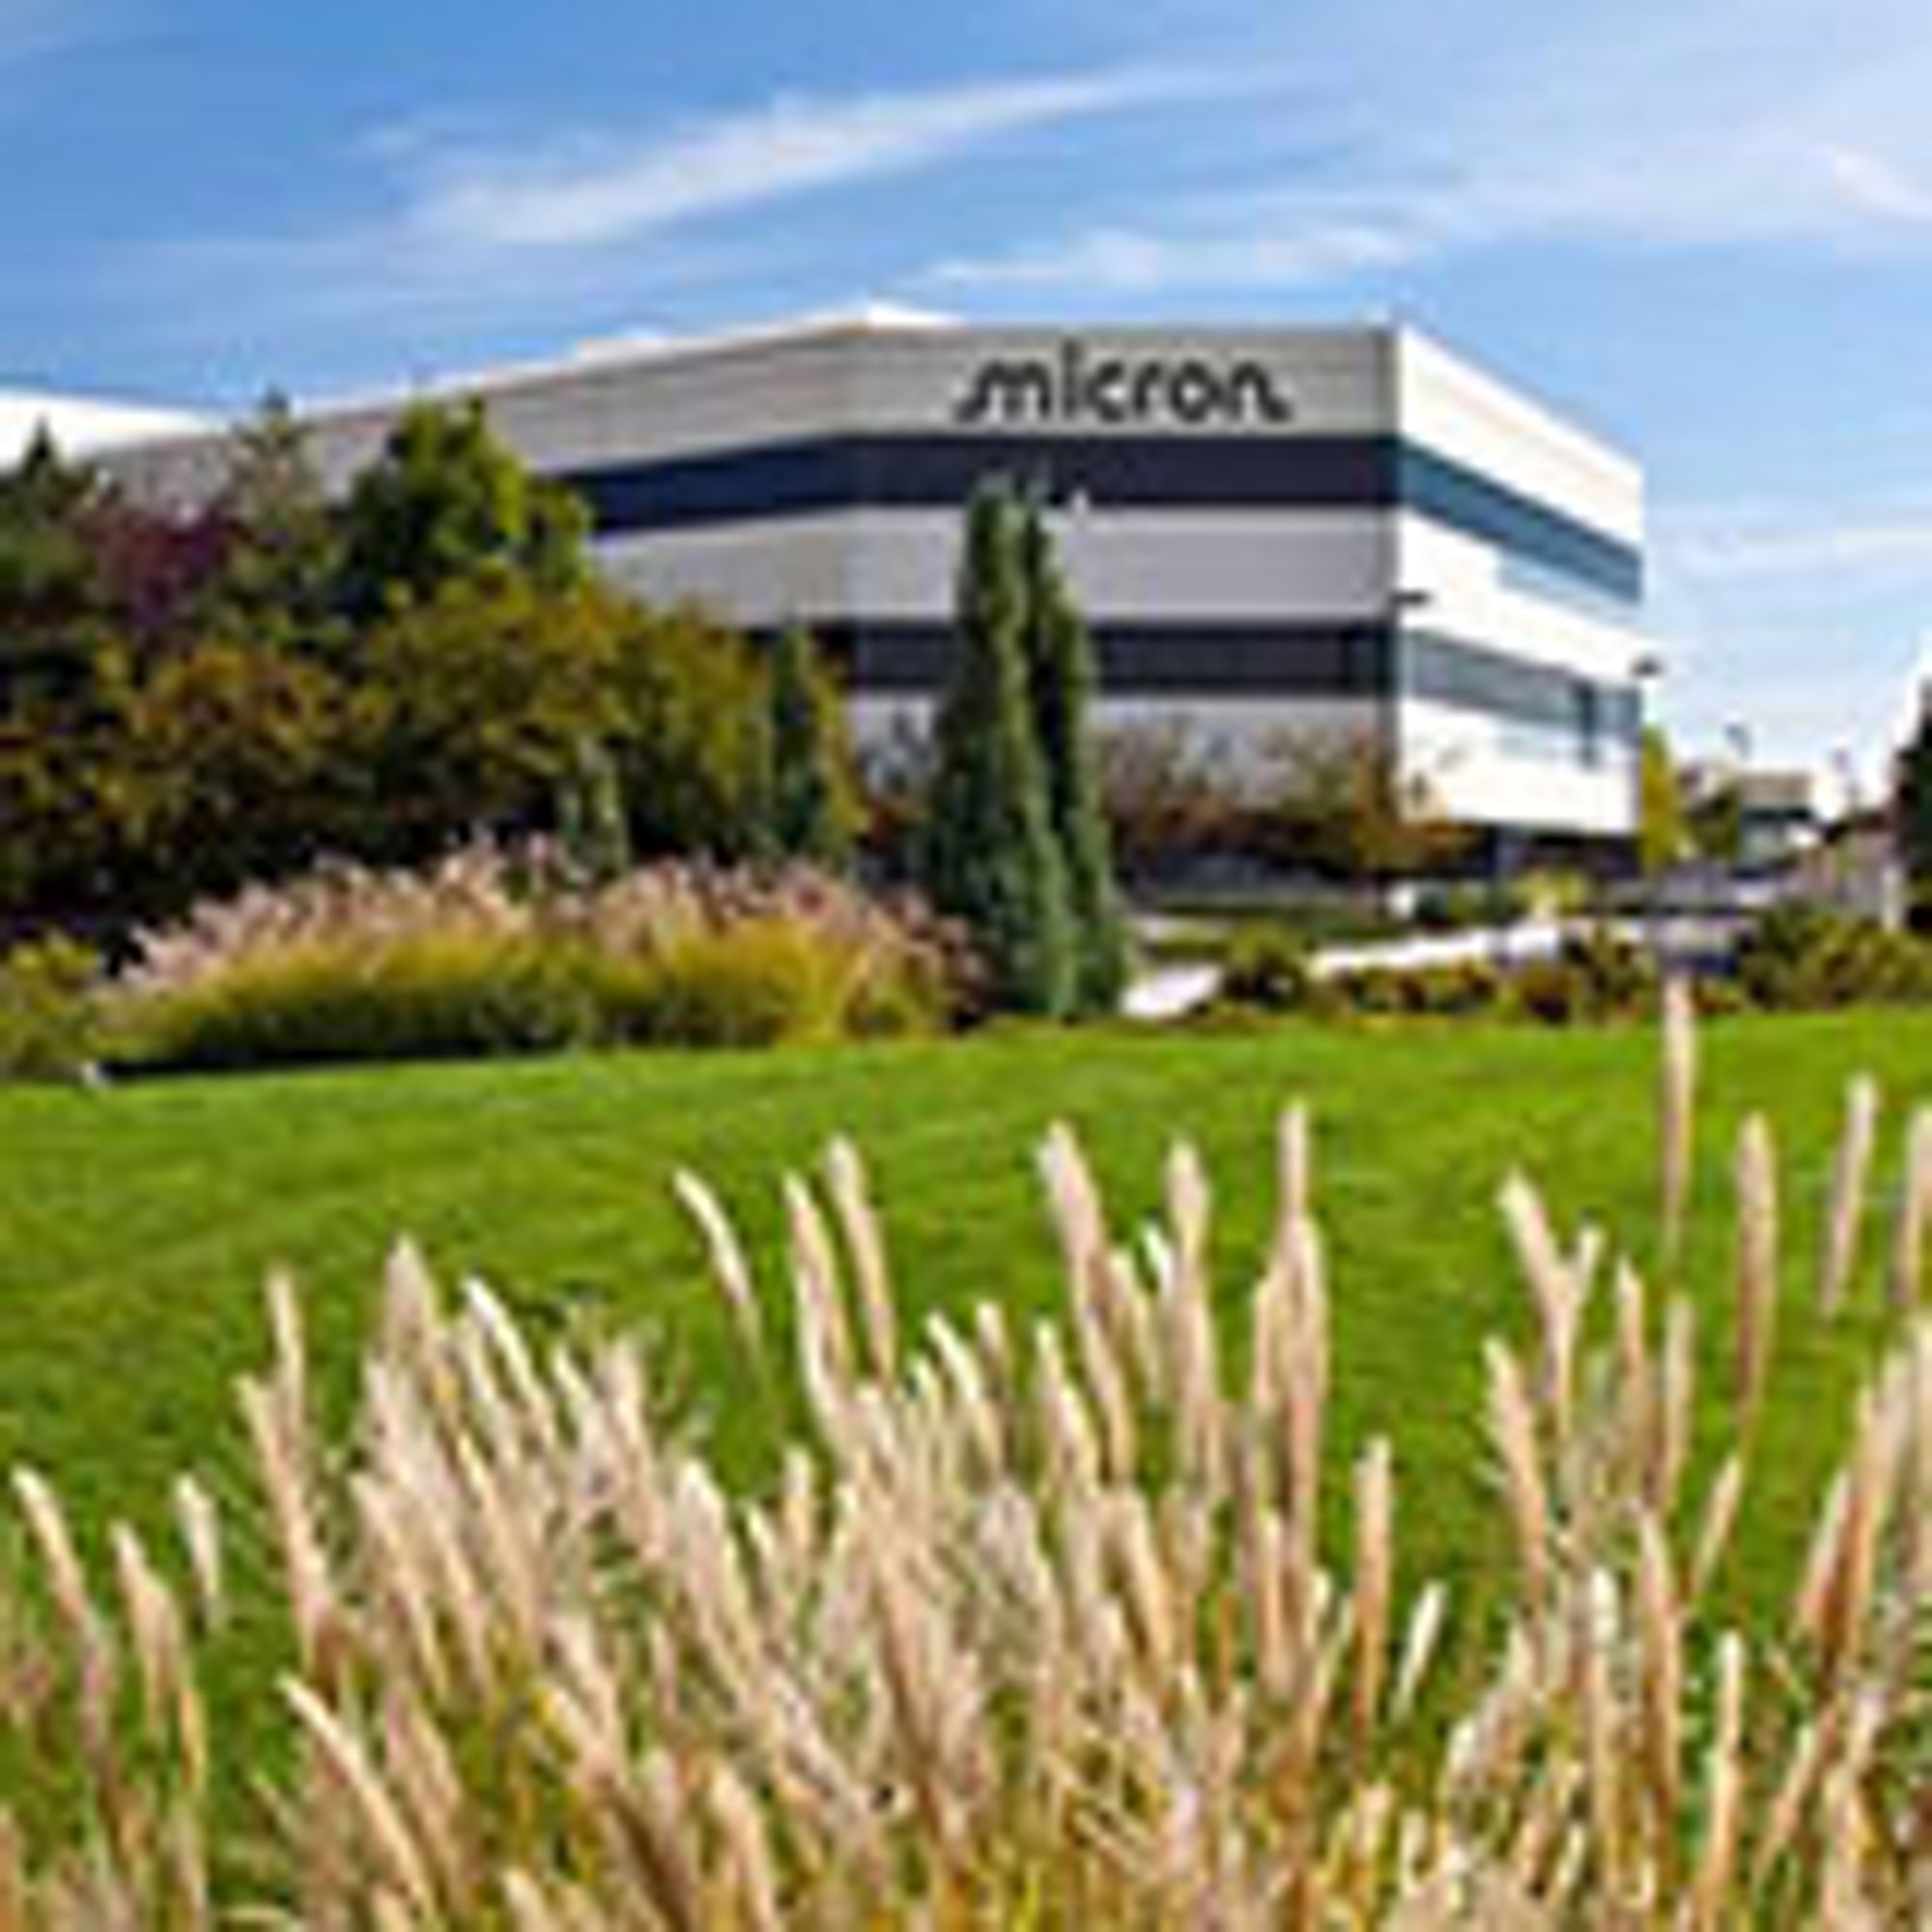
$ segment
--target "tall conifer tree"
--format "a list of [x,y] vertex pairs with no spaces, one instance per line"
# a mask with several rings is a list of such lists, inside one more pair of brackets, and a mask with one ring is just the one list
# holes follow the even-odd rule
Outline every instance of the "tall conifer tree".
[[1037,496],[1023,506],[1022,551],[1026,611],[1024,638],[1034,727],[1045,773],[1049,814],[1064,865],[1076,958],[1074,1009],[1084,1014],[1110,1013],[1118,1008],[1127,974],[1126,936],[1089,717],[1096,680],[1091,638],[1072,597]]
[[1907,914],[1914,928],[1922,932],[1932,929],[1932,688],[1920,688],[1918,727],[1896,759],[1892,804],[1896,848],[1904,864],[1909,894]]
[[953,661],[934,724],[935,764],[918,853],[922,885],[937,909],[961,921],[973,934],[987,969],[989,999],[1001,1009],[1059,1017],[1072,1009],[1076,966],[1064,863],[1054,832],[1045,773],[1032,712],[1025,644],[1027,618],[1024,519],[1009,485],[996,481],[980,487],[969,508],[958,582]]

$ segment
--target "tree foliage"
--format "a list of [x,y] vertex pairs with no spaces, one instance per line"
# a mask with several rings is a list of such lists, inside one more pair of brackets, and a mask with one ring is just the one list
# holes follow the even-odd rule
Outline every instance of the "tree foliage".
[[1743,856],[1745,833],[1745,801],[1742,785],[1736,777],[1719,773],[1704,783],[1687,811],[1687,834],[1691,848],[1700,858],[1720,866],[1736,866]]
[[780,637],[770,663],[770,821],[774,845],[779,855],[806,860],[840,871],[850,864],[860,813],[844,709],[813,639],[796,625]]
[[958,581],[953,660],[934,723],[934,766],[920,841],[920,878],[935,908],[963,922],[980,947],[994,1006],[1057,1018],[1072,1009],[1078,970],[1064,860],[1054,832],[1048,783],[1033,711],[1026,654],[1027,586],[1024,519],[1009,487],[993,483],[979,490],[969,507]]
[[0,927],[123,926],[176,912],[199,895],[287,875],[329,855],[383,864],[426,860],[479,833],[582,832],[593,805],[599,849],[746,856],[770,845],[772,701],[762,662],[742,639],[695,611],[653,612],[591,580],[584,562],[584,518],[574,497],[530,477],[473,412],[411,411],[344,503],[328,501],[287,407],[272,403],[235,438],[221,487],[196,509],[160,510],[116,493],[41,440],[0,487]]
[[1265,811],[1267,841],[1276,860],[1335,879],[1385,881],[1426,872],[1453,862],[1466,848],[1467,833],[1445,817],[1428,780],[1405,770],[1399,750],[1380,732],[1366,730],[1347,735],[1297,735],[1284,740],[1273,753],[1273,793]]
[[1893,806],[1897,846],[1905,867],[1910,892],[1910,915],[1914,925],[1921,930],[1932,924],[1932,703],[1921,694],[1920,713],[1915,731],[1899,754],[1896,767]]
[[158,918],[195,895],[229,894],[248,883],[294,869],[354,842],[356,799],[344,757],[344,692],[327,672],[301,657],[211,637],[157,664],[124,695],[119,767],[125,778],[116,869],[117,901],[123,910]]
[[1024,649],[1034,727],[1044,769],[1050,822],[1062,855],[1076,954],[1074,1009],[1084,1014],[1109,1013],[1118,1008],[1128,971],[1125,931],[1090,715],[1096,679],[1091,639],[1062,570],[1040,503],[1034,497],[1024,507],[1021,539],[1025,596]]
[[0,479],[0,702],[14,707],[43,701],[65,702],[82,695],[90,679],[90,661],[106,603],[103,576],[92,538],[92,526],[102,497],[90,473],[66,463],[43,428],[37,431],[17,468]]
[[587,520],[580,500],[567,491],[535,478],[490,431],[479,404],[457,409],[419,405],[406,412],[389,436],[380,458],[359,474],[350,492],[344,511],[342,598],[351,616],[366,622],[398,601],[428,601],[446,585],[488,567],[505,568],[544,590],[564,591],[583,581]]
[[1683,787],[1666,737],[1660,725],[1646,725],[1640,743],[1638,772],[1638,859],[1641,871],[1649,878],[1664,872],[1684,857],[1690,838]]
[[633,838],[640,854],[697,853],[728,861],[755,856],[769,844],[769,757],[768,698],[763,664],[742,636],[691,606],[662,611],[632,607],[618,631],[613,691],[617,722],[609,741],[626,797]]
[[587,732],[577,744],[559,784],[556,808],[556,834],[570,867],[579,882],[596,887],[613,881],[632,869],[635,854],[621,775],[607,742]]
[[305,433],[285,398],[270,393],[254,418],[235,431],[222,484],[212,509],[230,533],[230,553],[208,612],[212,627],[224,636],[327,656],[339,645],[343,625],[345,556],[341,521],[332,513],[308,450]]
[[611,679],[621,617],[613,599],[594,588],[554,594],[507,570],[491,569],[451,581],[424,600],[403,599],[363,637],[351,694],[354,764],[365,775],[370,813],[357,854],[386,863],[418,863],[447,846],[455,830],[509,838],[540,830],[550,817],[560,781],[584,736],[603,737],[617,720]]

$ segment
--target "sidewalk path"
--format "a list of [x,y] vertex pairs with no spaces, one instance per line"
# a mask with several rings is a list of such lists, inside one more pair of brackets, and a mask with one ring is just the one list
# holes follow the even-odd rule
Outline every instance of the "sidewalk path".
[[[1311,971],[1320,978],[1371,969],[1405,971],[1462,964],[1517,963],[1557,955],[1565,936],[1560,922],[1528,920],[1506,927],[1426,934],[1319,949],[1310,956]],[[1122,1001],[1122,1013],[1129,1019],[1157,1022],[1181,1018],[1209,1005],[1219,993],[1224,968],[1212,961],[1178,961],[1155,966],[1135,979]]]

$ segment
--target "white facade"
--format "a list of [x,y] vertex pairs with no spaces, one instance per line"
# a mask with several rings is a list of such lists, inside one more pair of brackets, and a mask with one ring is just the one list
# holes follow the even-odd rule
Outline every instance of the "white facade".
[[[591,503],[599,558],[613,577],[653,600],[696,599],[755,631],[804,622],[845,657],[862,725],[917,716],[944,669],[962,504],[979,479],[1002,471],[1043,490],[1102,659],[1102,724],[1181,725],[1205,755],[1246,771],[1284,733],[1347,726],[1385,733],[1408,773],[1454,818],[1534,834],[1625,837],[1634,826],[1637,679],[1648,650],[1641,620],[1643,486],[1633,463],[1408,329],[980,328],[894,316],[693,343],[634,345],[440,389],[485,402],[493,428],[538,471],[574,483]],[[171,440],[113,460],[117,471],[152,497],[198,497],[218,475],[219,444]],[[401,401],[317,412],[313,448],[336,487],[377,452]]]

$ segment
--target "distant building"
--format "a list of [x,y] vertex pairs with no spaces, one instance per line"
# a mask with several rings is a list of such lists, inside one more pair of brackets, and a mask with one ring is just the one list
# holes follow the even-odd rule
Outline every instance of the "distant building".
[[1850,814],[1826,828],[1798,860],[1798,879],[1804,897],[1842,913],[1873,920],[1897,928],[1905,923],[1910,893],[1889,810],[1877,808]]
[[1762,872],[1783,869],[1819,844],[1824,829],[1816,780],[1808,771],[1747,767],[1722,761],[1688,764],[1682,773],[1686,803],[1693,813],[1703,807],[1729,800],[1736,815],[1737,844],[1735,862],[1741,870]]
[[[632,343],[437,387],[438,395],[481,400],[496,431],[538,471],[575,487],[591,509],[598,558],[613,578],[654,600],[697,599],[756,633],[806,623],[844,664],[862,733],[921,722],[946,672],[961,507],[980,479],[1004,473],[1044,493],[1101,660],[1102,725],[1177,727],[1231,776],[1255,772],[1275,743],[1293,734],[1374,733],[1442,814],[1498,837],[1602,844],[1633,834],[1645,636],[1642,477],[1633,461],[1407,328],[983,327],[884,312],[686,343]],[[113,470],[154,499],[194,498],[219,479],[221,443],[190,437],[115,456]],[[370,461],[406,400],[317,410],[312,447],[333,488]]]

